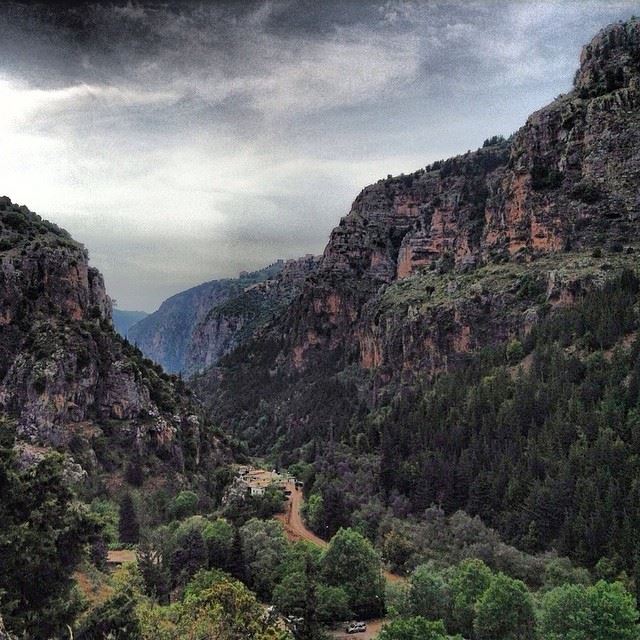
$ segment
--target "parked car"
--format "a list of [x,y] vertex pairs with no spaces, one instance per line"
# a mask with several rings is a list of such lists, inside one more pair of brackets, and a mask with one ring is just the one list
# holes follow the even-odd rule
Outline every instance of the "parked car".
[[367,628],[366,623],[362,622],[350,622],[345,628],[345,633],[350,634],[361,633],[366,632]]

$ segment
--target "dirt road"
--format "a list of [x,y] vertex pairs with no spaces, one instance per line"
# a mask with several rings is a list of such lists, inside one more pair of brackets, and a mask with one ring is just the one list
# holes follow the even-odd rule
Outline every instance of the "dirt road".
[[[296,489],[294,481],[290,479],[285,486],[292,492],[287,504],[284,514],[277,514],[276,518],[282,522],[287,536],[292,541],[306,540],[325,549],[329,544],[319,537],[305,526],[302,518],[301,511],[303,501],[302,490]],[[384,570],[383,575],[388,582],[396,583],[404,580],[403,577]],[[363,635],[357,634],[357,638],[363,638]]]
[[286,484],[287,489],[291,491],[291,495],[287,502],[285,513],[276,515],[276,518],[282,522],[287,536],[290,540],[295,541],[306,540],[320,547],[325,548],[329,545],[327,542],[319,537],[305,526],[302,518],[301,511],[303,501],[302,490],[296,488],[293,480],[289,480]]

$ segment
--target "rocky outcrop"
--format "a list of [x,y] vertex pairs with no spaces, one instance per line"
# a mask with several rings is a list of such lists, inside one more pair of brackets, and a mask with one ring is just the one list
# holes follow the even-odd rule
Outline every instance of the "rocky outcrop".
[[14,426],[19,440],[34,447],[67,449],[89,474],[101,470],[116,474],[135,453],[149,470],[166,466],[179,474],[192,473],[199,463],[202,449],[213,451],[219,445],[203,426],[198,407],[189,400],[184,389],[138,351],[115,334],[111,326],[111,303],[105,291],[102,276],[88,264],[87,251],[64,231],[3,196],[0,203],[0,417]]
[[[608,26],[584,49],[573,90],[532,115],[511,139],[490,138],[480,150],[433,164],[414,173],[381,180],[360,192],[350,211],[333,230],[318,269],[305,282],[300,294],[269,329],[222,361],[223,366],[198,382],[200,390],[212,396],[214,408],[223,421],[233,416],[232,392],[242,378],[255,380],[256,419],[297,428],[314,420],[315,409],[299,404],[292,410],[293,384],[322,386],[324,379],[356,380],[367,402],[377,402],[387,386],[407,385],[451,366],[470,351],[523,335],[553,305],[568,304],[581,292],[604,281],[613,264],[634,267],[633,246],[640,231],[640,65],[640,21]],[[251,403],[242,399],[241,409],[251,429]],[[264,420],[266,404],[278,408],[272,422]],[[289,386],[284,396],[279,390],[285,380]],[[604,252],[605,259],[591,257]]]
[[189,375],[197,374],[212,366],[238,345],[252,336],[273,319],[279,316],[300,291],[306,277],[316,270],[320,262],[319,256],[307,255],[299,259],[281,260],[255,272],[242,272],[238,278],[211,281],[180,293],[166,300],[157,311],[132,326],[126,336],[149,357],[169,371]]

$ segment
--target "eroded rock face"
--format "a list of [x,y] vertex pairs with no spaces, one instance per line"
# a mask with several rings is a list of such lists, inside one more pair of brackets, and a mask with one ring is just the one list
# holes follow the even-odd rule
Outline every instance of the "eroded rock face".
[[[104,468],[113,473],[135,453],[144,461],[155,460],[182,474],[199,463],[201,450],[217,446],[207,434],[189,401],[170,378],[115,334],[111,326],[111,302],[105,291],[102,275],[88,264],[87,251],[64,231],[3,196],[0,201],[0,417],[14,425],[19,439],[32,452],[54,447],[72,451],[90,473]],[[185,456],[184,443],[189,441],[189,453]]]
[[150,358],[172,373],[191,373],[216,362],[218,358],[235,345],[234,336],[244,327],[245,320],[236,313],[231,313],[229,317],[214,317],[214,310],[225,305],[229,301],[257,283],[270,280],[278,275],[285,266],[284,260],[252,273],[242,273],[238,278],[211,281],[177,294],[164,301],[158,310],[144,318],[129,329],[128,338]]
[[[436,163],[414,173],[378,181],[362,190],[349,212],[333,230],[319,266],[305,282],[300,294],[266,332],[241,348],[209,376],[208,391],[222,420],[233,414],[233,403],[228,400],[243,376],[255,380],[256,403],[270,403],[275,429],[313,422],[315,408],[290,410],[293,384],[316,385],[333,376],[358,380],[373,403],[391,381],[403,386],[451,366],[470,351],[526,334],[549,306],[571,304],[576,295],[603,282],[612,268],[634,267],[634,255],[625,252],[640,234],[640,23],[634,20],[605,28],[584,50],[573,90],[532,115],[511,139],[492,138],[479,150]],[[242,415],[251,415],[251,403],[243,400]],[[597,248],[606,256],[603,260],[591,256]],[[202,394],[208,392],[205,379],[199,381]]]
[[[289,319],[297,318],[298,331],[288,333],[293,344],[287,356],[298,371],[314,362],[314,353],[322,349],[352,349],[356,341],[362,366],[375,368],[390,360],[396,346],[389,346],[388,331],[376,325],[375,297],[380,288],[430,269],[437,273],[463,273],[504,261],[531,262],[546,254],[580,250],[619,248],[640,232],[639,214],[640,150],[640,23],[634,22],[609,26],[584,48],[574,90],[532,115],[510,141],[491,140],[481,150],[434,164],[411,175],[385,179],[364,189],[355,201],[350,212],[332,232],[316,277],[307,285]],[[469,338],[469,329],[448,338],[444,347],[432,332],[431,319],[421,318],[424,350],[447,354],[472,349],[480,342]],[[483,338],[497,340],[504,337],[503,330]],[[461,308],[457,316],[469,315]],[[471,314],[468,325],[475,325]],[[603,78],[618,79],[604,83]]]

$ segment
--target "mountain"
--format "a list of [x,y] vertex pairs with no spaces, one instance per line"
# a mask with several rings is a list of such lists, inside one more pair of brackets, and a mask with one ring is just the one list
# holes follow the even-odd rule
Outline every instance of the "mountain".
[[122,336],[126,338],[130,328],[135,324],[149,315],[147,312],[139,311],[131,311],[114,308],[112,311],[112,320],[114,329]]
[[173,477],[191,476],[203,470],[204,463],[214,465],[224,454],[224,447],[201,417],[199,407],[190,397],[190,392],[177,380],[170,377],[115,333],[111,324],[111,304],[99,272],[88,265],[88,252],[65,231],[22,206],[14,205],[7,196],[0,198],[0,416],[4,426],[14,428],[24,457],[39,458],[49,449],[65,450],[88,474],[116,479],[133,459],[141,465],[147,477],[165,484]]
[[[250,441],[256,452],[277,451],[285,464],[301,459],[313,463],[317,480],[307,491],[317,499],[317,531],[383,518],[384,509],[417,514],[433,503],[478,514],[517,544],[536,550],[556,545],[590,563],[606,555],[625,558],[632,544],[628,526],[637,508],[621,496],[634,495],[636,442],[633,425],[638,406],[635,385],[637,314],[640,150],[640,22],[634,19],[605,28],[583,50],[573,89],[534,114],[510,139],[489,138],[480,150],[435,163],[412,174],[386,178],[364,189],[332,233],[320,263],[285,310],[194,381],[200,396],[207,398],[216,421]],[[605,441],[613,439],[621,458],[596,472]],[[617,535],[601,535],[607,518],[619,527]],[[631,385],[631,393],[614,399],[616,384]]]
[[231,350],[290,302],[306,275],[314,269],[318,261],[316,257],[309,255],[296,260],[278,261],[255,272],[242,272],[238,278],[211,281],[175,295],[163,302],[159,309],[142,320],[130,329],[128,336],[145,354],[171,372],[193,374],[217,363],[220,357]]

